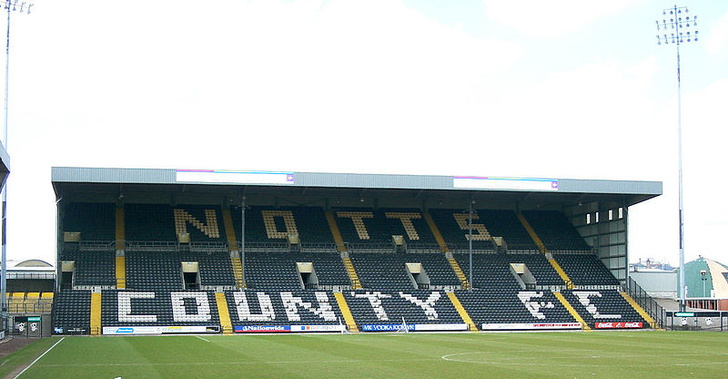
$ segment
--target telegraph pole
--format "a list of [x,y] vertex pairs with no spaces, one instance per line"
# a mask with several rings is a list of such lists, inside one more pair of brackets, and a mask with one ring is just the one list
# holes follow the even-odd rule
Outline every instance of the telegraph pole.
[[[6,46],[5,85],[4,110],[4,123],[3,142],[6,152],[8,148],[8,108],[9,88],[10,36],[10,29],[11,13],[30,14],[33,4],[25,1],[20,2],[17,0],[5,0],[0,3],[0,8],[4,7],[7,12]],[[7,243],[7,182],[2,190],[2,216],[1,224],[2,234],[0,237],[2,239],[0,271],[0,302],[2,321],[2,330],[7,330],[7,298],[6,294],[7,290],[7,251],[6,247]]]
[[684,6],[680,7],[674,6],[663,10],[661,19],[656,20],[658,45],[667,45],[672,44],[676,46],[677,69],[677,94],[678,116],[678,166],[679,226],[679,273],[678,288],[681,312],[685,310],[685,300],[687,289],[685,281],[684,230],[682,149],[681,83],[680,44],[698,41],[697,20],[697,16],[689,14],[688,8]]

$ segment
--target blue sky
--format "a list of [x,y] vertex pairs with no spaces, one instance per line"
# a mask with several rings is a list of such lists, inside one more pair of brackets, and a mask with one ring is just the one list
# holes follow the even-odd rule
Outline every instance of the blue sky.
[[[497,1],[493,0],[253,1],[222,0],[211,2],[158,0],[139,3],[81,0],[70,3],[38,0],[31,15],[13,15],[11,37],[9,150],[12,170],[9,185],[9,259],[39,258],[54,261],[55,205],[49,177],[51,166],[181,168],[571,178],[663,181],[665,195],[630,209],[630,260],[649,257],[677,264],[677,125],[675,48],[656,45],[655,21],[671,3],[659,1]],[[725,100],[728,96],[728,1],[684,1],[699,18],[700,42],[682,47],[683,122],[686,246],[688,261],[701,255],[720,261],[728,260],[722,237],[728,229],[728,205],[720,200],[728,181],[721,173],[726,130]]]

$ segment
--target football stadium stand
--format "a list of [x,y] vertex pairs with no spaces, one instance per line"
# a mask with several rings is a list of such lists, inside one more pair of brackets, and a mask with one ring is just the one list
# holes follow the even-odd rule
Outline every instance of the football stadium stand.
[[[629,301],[618,261],[626,256],[603,256],[606,251],[618,251],[627,246],[594,246],[594,232],[574,203],[587,200],[589,195],[562,197],[517,191],[505,200],[502,192],[483,192],[477,204],[494,204],[498,207],[461,207],[472,191],[428,189],[421,184],[405,192],[384,188],[377,192],[363,185],[352,190],[345,184],[297,188],[289,183],[307,175],[270,173],[265,177],[282,184],[238,185],[169,183],[155,179],[122,179],[127,172],[96,182],[85,177],[84,170],[54,168],[54,185],[59,201],[59,279],[53,305],[53,331],[57,334],[150,334],[195,333],[437,331],[578,329],[654,327],[636,302]],[[631,204],[621,192],[616,204],[608,193],[597,194],[594,201],[627,206],[660,194],[653,192],[631,194]],[[569,212],[527,206],[531,198],[562,202],[557,207],[573,206]],[[610,220],[613,229],[626,233],[624,220]],[[23,294],[23,303],[41,298],[35,294]],[[190,172],[177,170],[176,180],[187,178]],[[370,177],[340,178],[344,182],[370,179]],[[163,174],[162,169],[141,174]]]

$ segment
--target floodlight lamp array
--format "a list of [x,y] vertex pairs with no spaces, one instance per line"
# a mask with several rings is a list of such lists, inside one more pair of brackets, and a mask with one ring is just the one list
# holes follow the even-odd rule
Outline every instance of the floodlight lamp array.
[[685,15],[690,12],[687,7],[676,7],[663,10],[663,16],[665,17],[660,20],[656,20],[656,26],[659,33],[657,36],[657,45],[670,44],[678,44],[698,41],[699,32],[691,28],[697,28],[697,16],[693,16]]
[[4,9],[9,11],[7,12],[13,12],[31,14],[31,9],[35,4],[25,1],[13,0],[6,0],[4,1],[0,1],[0,6]]

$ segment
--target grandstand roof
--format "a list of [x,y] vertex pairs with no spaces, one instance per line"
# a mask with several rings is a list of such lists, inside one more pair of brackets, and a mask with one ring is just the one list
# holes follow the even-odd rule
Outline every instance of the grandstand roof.
[[493,207],[559,209],[565,206],[595,202],[612,204],[616,206],[630,206],[662,194],[662,183],[653,181],[588,180],[552,178],[475,177],[457,176],[326,173],[283,171],[254,171],[107,168],[52,167],[52,182],[57,198],[71,201],[114,202],[123,199],[128,202],[200,202],[209,201],[238,203],[243,199],[249,204],[278,203],[281,199],[302,201],[322,200],[331,205],[353,206],[359,203],[370,206],[384,199],[395,199],[400,203],[430,207],[459,205],[471,195],[474,201]]

